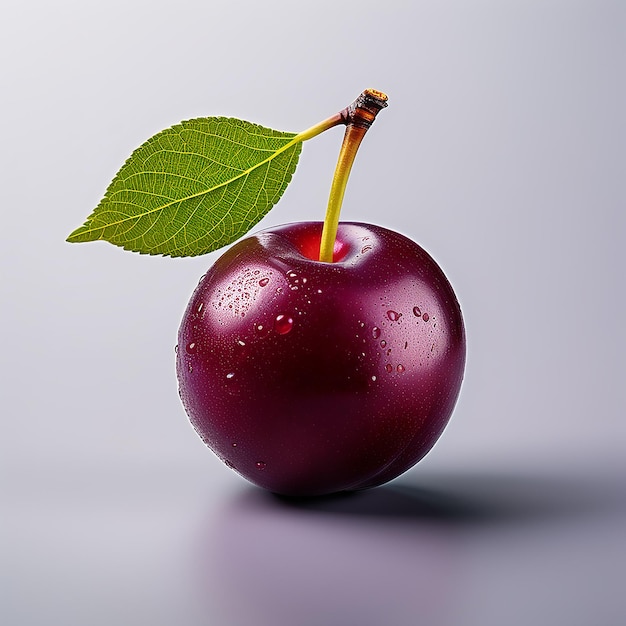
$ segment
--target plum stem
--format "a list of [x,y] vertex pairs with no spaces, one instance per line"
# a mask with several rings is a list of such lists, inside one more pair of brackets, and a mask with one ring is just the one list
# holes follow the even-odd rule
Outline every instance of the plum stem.
[[388,98],[384,93],[371,89],[366,89],[354,102],[335,116],[305,132],[309,132],[323,125],[327,125],[316,134],[341,123],[347,125],[332,182],[326,214],[323,227],[320,247],[319,260],[323,262],[332,262],[335,241],[341,208],[348,180],[358,149],[365,134],[373,122],[379,111],[386,107]]

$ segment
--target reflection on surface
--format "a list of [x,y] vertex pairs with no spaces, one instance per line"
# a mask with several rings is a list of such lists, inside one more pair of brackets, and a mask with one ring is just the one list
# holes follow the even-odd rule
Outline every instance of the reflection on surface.
[[624,611],[619,592],[615,542],[623,539],[625,493],[624,485],[611,479],[594,480],[568,477],[430,474],[410,482],[405,479],[371,491],[314,499],[283,498],[250,487],[238,493],[204,531],[199,552],[200,585],[212,614],[218,613],[226,624],[372,625],[453,624],[607,623]]

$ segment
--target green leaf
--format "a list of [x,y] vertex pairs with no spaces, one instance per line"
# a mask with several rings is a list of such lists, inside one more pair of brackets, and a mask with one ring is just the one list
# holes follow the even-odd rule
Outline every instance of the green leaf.
[[67,240],[71,242],[84,242],[104,239],[125,249],[143,253],[176,256],[193,256],[207,253],[233,242],[251,229],[281,197],[295,170],[301,149],[301,139],[294,134],[273,130],[235,118],[209,117],[189,120],[158,133],[137,149],[122,167],[109,186],[103,199],[83,225],[71,233]]

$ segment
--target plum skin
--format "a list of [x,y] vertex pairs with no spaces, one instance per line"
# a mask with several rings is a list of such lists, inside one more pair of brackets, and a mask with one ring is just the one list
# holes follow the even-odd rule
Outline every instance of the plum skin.
[[377,486],[395,478],[417,463],[432,447],[447,424],[460,391],[465,364],[466,346],[462,315],[456,296],[439,266],[419,245],[402,235],[379,226],[357,223],[339,223],[333,264],[316,261],[322,229],[321,222],[299,222],[262,231],[235,244],[203,275],[184,313],[178,336],[177,369],[180,396],[192,424],[205,443],[230,467],[256,485],[283,495],[310,496]]

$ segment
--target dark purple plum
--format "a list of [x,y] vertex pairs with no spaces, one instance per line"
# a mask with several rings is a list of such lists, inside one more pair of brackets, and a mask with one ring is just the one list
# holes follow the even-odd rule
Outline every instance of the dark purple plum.
[[278,494],[305,496],[360,489],[381,485],[411,468],[431,449],[449,420],[462,383],[466,349],[462,314],[451,286],[439,266],[419,245],[402,235],[378,226],[356,223],[339,223],[332,264],[318,261],[322,223],[310,222],[285,225],[258,233],[232,246],[201,279],[184,314],[178,336],[177,369],[181,397],[192,424],[205,443],[229,466],[251,482]]

